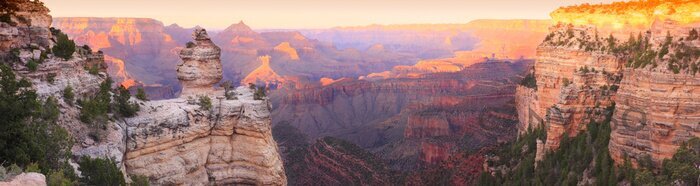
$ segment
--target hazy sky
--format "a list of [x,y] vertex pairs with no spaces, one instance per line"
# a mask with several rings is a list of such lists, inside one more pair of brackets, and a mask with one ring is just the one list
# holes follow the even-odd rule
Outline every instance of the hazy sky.
[[549,19],[548,14],[558,7],[583,3],[606,3],[619,0],[43,0],[51,10],[54,17],[137,17],[154,18],[167,24],[176,23],[186,27],[198,25],[208,28],[220,29],[242,20],[255,29],[274,28],[325,28],[337,26],[352,26],[374,24],[440,23],[465,23],[475,19]]

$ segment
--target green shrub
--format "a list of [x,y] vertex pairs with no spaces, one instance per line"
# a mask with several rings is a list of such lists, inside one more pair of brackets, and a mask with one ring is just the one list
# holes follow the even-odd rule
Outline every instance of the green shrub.
[[262,87],[258,87],[255,92],[254,95],[254,100],[263,100],[266,96],[266,89],[263,85]]
[[137,87],[137,94],[134,96],[138,99],[144,101],[149,101],[148,96],[143,88],[139,87],[138,89]]
[[530,88],[537,90],[537,84],[536,79],[534,75],[534,73],[529,73],[521,80],[520,85]]
[[197,105],[198,104],[203,110],[210,110],[212,108],[212,104],[211,100],[208,96],[202,95],[204,96],[199,96]]
[[228,100],[237,99],[236,94],[233,90],[232,82],[228,80],[225,81],[221,83],[221,87],[225,88],[224,89],[224,94],[225,96]]
[[193,42],[189,41],[191,42],[187,42],[186,45],[187,48],[192,48],[196,46]]
[[9,175],[13,175],[13,176],[21,174],[23,171],[21,167],[20,168],[17,164],[14,164],[10,165],[7,169],[7,174]]
[[700,177],[700,169],[696,166],[700,164],[700,138],[695,137],[684,143],[680,147],[671,159],[664,160],[662,168],[662,176],[664,176],[671,181],[679,180],[683,182],[687,185],[695,185],[699,184],[697,179]]
[[25,172],[30,172],[41,173],[41,169],[39,168],[39,164],[37,163],[32,163],[28,165],[27,166],[25,170]]
[[78,170],[83,174],[79,179],[80,185],[90,185],[113,186],[122,186],[126,184],[124,177],[122,173],[119,169],[113,159],[92,158],[85,156],[79,160],[79,166]]
[[40,65],[34,60],[29,60],[27,64],[26,65],[28,69],[32,72],[36,71],[38,69],[38,65]]
[[100,89],[98,93],[92,98],[88,98],[83,100],[79,102],[82,107],[80,115],[80,120],[85,123],[89,124],[94,128],[101,128],[108,119],[108,115],[106,115],[110,112],[110,108],[111,98],[110,91],[113,81],[108,76],[100,85]]
[[689,33],[689,35],[687,39],[692,41],[693,40],[700,39],[700,37],[697,30],[694,27]]
[[52,52],[58,57],[68,60],[72,58],[72,56],[75,51],[75,43],[74,41],[69,39],[67,35],[63,33],[62,34],[59,29],[55,35],[57,39],[56,45],[52,48]]
[[33,115],[35,111],[40,105],[37,99],[37,95],[31,88],[31,83],[24,79],[18,80],[10,67],[4,64],[0,64],[0,114],[0,139],[0,156],[5,163],[14,163],[20,165],[26,165],[32,162],[36,162],[43,158],[41,153],[41,149],[36,145],[34,135],[26,123]]
[[90,54],[92,53],[92,49],[87,45],[83,45],[82,48],[87,52]]
[[131,95],[128,89],[127,89],[123,86],[119,86],[117,90],[117,94],[113,95],[115,100],[118,113],[123,117],[133,117],[140,110],[140,106],[136,103],[129,101],[131,97]]
[[69,186],[78,185],[76,181],[72,180],[69,176],[65,175],[64,170],[60,170],[52,171],[47,177],[47,185],[50,186]]
[[74,97],[75,97],[73,90],[73,88],[69,85],[64,88],[63,93],[64,102],[68,103],[69,105],[73,105],[74,101]]
[[567,78],[563,78],[562,81],[563,87],[566,87],[571,84],[571,81]]
[[100,71],[99,67],[97,66],[99,65],[89,65],[89,67],[87,69],[89,73],[90,74],[94,75],[98,75]]
[[149,186],[149,178],[145,176],[139,175],[131,175],[132,183],[129,185],[134,186]]
[[48,83],[53,84],[55,81],[55,77],[58,76],[54,73],[49,73],[47,76],[47,82],[50,82]]
[[1,15],[0,16],[0,22],[2,22],[10,24],[12,26],[16,26],[17,24],[13,22],[12,23],[11,16],[10,14],[3,14]]

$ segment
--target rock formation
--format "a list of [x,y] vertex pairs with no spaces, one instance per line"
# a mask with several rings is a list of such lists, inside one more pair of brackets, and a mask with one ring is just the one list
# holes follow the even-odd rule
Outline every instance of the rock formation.
[[[194,104],[190,104],[190,100],[184,98],[147,102],[137,117],[126,119],[125,122],[128,127],[127,151],[125,164],[129,173],[148,176],[153,183],[166,185],[171,184],[201,185],[212,184],[244,184],[267,185],[286,185],[286,179],[275,141],[272,139],[269,110],[266,101],[253,100],[253,93],[249,88],[240,87],[235,91],[239,93],[238,100],[215,99],[211,111]],[[209,93],[209,95],[223,95],[222,91]]]
[[183,86],[181,95],[191,95],[206,94],[208,90],[212,90],[213,85],[222,79],[222,67],[220,58],[221,54],[221,49],[213,43],[204,29],[196,29],[193,34],[194,43],[188,43],[187,48],[183,49],[180,53],[183,63],[178,65],[177,74],[178,78]]
[[27,1],[27,2],[19,4],[19,11],[15,12],[14,15],[9,18],[11,23],[0,22],[0,53],[8,52],[12,48],[28,47],[29,45],[33,45],[35,47],[39,47],[43,50],[49,49],[52,45],[52,35],[49,29],[53,18],[49,15],[49,9],[44,6],[42,2]]
[[[212,86],[222,78],[219,48],[213,44],[203,29],[196,29],[193,35],[195,42],[181,52],[183,63],[178,69],[178,76],[183,84],[183,94],[175,99],[145,102],[137,117],[123,119],[127,129],[125,164],[128,173],[148,176],[151,182],[160,185],[235,185],[240,184],[263,185],[286,185],[286,178],[276,142],[272,139],[270,119],[270,108],[266,100],[253,100],[253,90],[246,87],[238,87],[235,91],[237,99],[231,100],[225,98],[223,90],[215,90]],[[215,98],[208,106],[201,102],[202,97]]]
[[45,186],[47,185],[45,176],[39,173],[36,173],[33,172],[29,173],[23,173],[15,176],[8,180],[4,181],[0,181],[0,186]]
[[[530,127],[545,126],[548,134],[544,146],[545,150],[556,150],[564,133],[575,137],[590,121],[601,123],[608,114],[612,115],[610,124],[612,128],[609,149],[611,157],[619,164],[628,156],[636,165],[636,161],[649,157],[658,168],[663,159],[672,157],[679,145],[691,138],[700,136],[697,98],[700,94],[696,91],[698,84],[697,72],[698,55],[692,53],[697,52],[700,45],[691,33],[700,27],[700,18],[691,14],[700,6],[698,2],[673,0],[665,1],[616,3],[611,5],[587,5],[562,8],[552,13],[554,20],[564,23],[551,27],[551,32],[539,47],[533,73],[537,85],[533,87],[522,86],[517,89],[516,102],[520,121],[519,128],[521,132]],[[647,49],[630,49],[629,43],[647,43]],[[654,54],[646,58],[632,57],[636,50]],[[602,45],[605,36],[607,44]],[[538,144],[538,154],[542,150]],[[688,56],[679,58],[679,54]]]

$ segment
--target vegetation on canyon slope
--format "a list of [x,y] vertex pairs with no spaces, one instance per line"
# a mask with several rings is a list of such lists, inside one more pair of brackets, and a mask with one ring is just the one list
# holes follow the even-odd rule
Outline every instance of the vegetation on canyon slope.
[[39,172],[47,175],[47,185],[76,185],[78,178],[82,184],[95,185],[124,185],[123,177],[113,161],[99,158],[94,159],[90,158],[79,161],[81,171],[83,176],[79,178],[74,172],[68,161],[72,155],[70,150],[74,143],[70,134],[56,123],[60,113],[57,100],[51,96],[43,101],[38,98],[34,90],[30,89],[31,83],[25,79],[17,79],[10,67],[0,63],[0,114],[0,130],[4,131],[0,135],[0,158],[3,162],[0,169],[6,170],[3,166],[7,166],[11,171],[2,171],[1,179],[21,173],[24,166],[24,172]]
[[652,43],[650,37],[641,33],[634,35],[632,33],[626,42],[622,42],[611,35],[605,38],[600,37],[597,30],[592,34],[585,30],[575,30],[572,25],[565,25],[566,29],[553,32],[547,35],[543,43],[545,45],[559,47],[577,47],[587,52],[597,52],[611,54],[616,56],[626,62],[626,66],[632,68],[645,68],[650,65],[652,69],[658,67],[662,64],[666,64],[666,69],[676,74],[683,72],[693,75],[699,71],[700,61],[696,60],[700,57],[700,49],[689,44],[689,43],[700,39],[697,29],[691,29],[688,36],[676,38],[667,33],[665,40],[657,46]]
[[700,170],[696,165],[700,165],[700,139],[694,138],[683,144],[672,158],[664,161],[661,170],[654,169],[650,160],[640,162],[638,168],[634,168],[628,160],[624,165],[616,166],[611,158],[608,150],[611,128],[610,119],[614,110],[614,106],[606,109],[606,119],[602,122],[590,122],[587,126],[587,131],[582,131],[575,137],[570,138],[565,134],[560,143],[559,149],[555,151],[546,153],[541,161],[535,161],[537,139],[546,140],[546,133],[542,127],[530,129],[517,140],[496,151],[493,158],[488,161],[490,167],[496,167],[492,175],[485,171],[478,180],[479,185],[576,185],[582,183],[586,185],[616,185],[620,183],[630,183],[634,185],[670,185],[675,182],[684,185],[696,185]]

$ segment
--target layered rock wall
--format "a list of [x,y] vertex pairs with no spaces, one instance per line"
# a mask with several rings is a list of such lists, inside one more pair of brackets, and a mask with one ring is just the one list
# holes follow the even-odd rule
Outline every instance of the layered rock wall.
[[[227,99],[223,90],[214,90],[213,85],[222,78],[220,50],[209,38],[204,29],[196,29],[193,35],[195,42],[189,44],[180,54],[184,63],[178,66],[178,76],[183,86],[183,92],[180,98],[166,100],[146,102],[136,117],[124,119],[127,130],[125,164],[127,173],[148,176],[151,182],[161,185],[236,185],[240,184],[261,185],[286,185],[286,179],[281,158],[271,132],[270,106],[266,99],[260,100],[253,99],[253,90],[245,87],[238,87],[235,91],[237,99]],[[204,100],[212,100],[207,104]]]
[[[562,8],[552,13],[552,17],[563,24],[555,26],[539,48],[534,73],[537,83],[536,90],[520,87],[516,92],[516,102],[522,131],[533,122],[532,112],[542,116],[548,136],[543,147],[547,150],[556,149],[563,134],[574,135],[585,128],[589,121],[602,122],[611,108],[615,108],[611,120],[612,129],[609,148],[612,157],[619,165],[628,156],[635,162],[649,157],[658,168],[664,159],[671,158],[681,143],[699,135],[700,117],[698,101],[698,81],[697,74],[699,38],[690,34],[700,29],[700,17],[694,14],[700,4],[693,1],[671,0],[667,1],[621,2],[608,5],[585,5]],[[538,144],[538,155],[541,150]]]
[[537,113],[537,111],[542,111],[542,109],[539,109],[539,104],[537,104],[537,94],[535,89],[522,86],[518,86],[516,89],[515,98],[515,102],[519,124],[518,122],[518,130],[520,134],[524,133],[526,131],[531,128],[539,127],[544,115],[541,113]]
[[[213,101],[213,106],[211,110],[207,110],[183,98],[158,101],[146,102],[145,110],[141,111],[138,116],[124,121],[128,127],[127,151],[125,164],[129,173],[148,176],[153,183],[165,185],[173,184],[198,185],[215,184],[219,185],[232,184],[277,185],[286,185],[286,179],[276,144],[271,135],[270,114],[267,102],[262,100],[253,100],[253,91],[247,88],[239,87],[236,91],[240,93],[237,100],[218,99]],[[224,95],[220,90],[219,95]]]
[[[574,137],[580,130],[585,129],[586,124],[597,117],[590,114],[612,104],[611,99],[614,92],[606,89],[616,84],[616,77],[622,67],[623,63],[614,56],[595,52],[588,52],[581,49],[568,47],[556,47],[544,45],[538,49],[538,54],[534,72],[537,83],[537,89],[535,90],[525,87],[519,87],[516,92],[516,103],[520,119],[519,130],[521,134],[533,124],[539,124],[538,118],[544,121],[547,132],[547,139],[544,147],[549,150],[558,148],[560,139],[565,133]],[[555,31],[562,29],[554,27]],[[582,30],[584,34],[588,30]]]
[[612,158],[617,162],[624,162],[624,157],[629,157],[635,160],[640,160],[649,156],[657,165],[661,165],[661,160],[672,158],[680,144],[693,137],[700,137],[700,77],[696,76],[670,74],[659,72],[650,72],[646,70],[632,69],[626,69],[616,100],[616,110],[613,116],[613,130],[609,147]]

